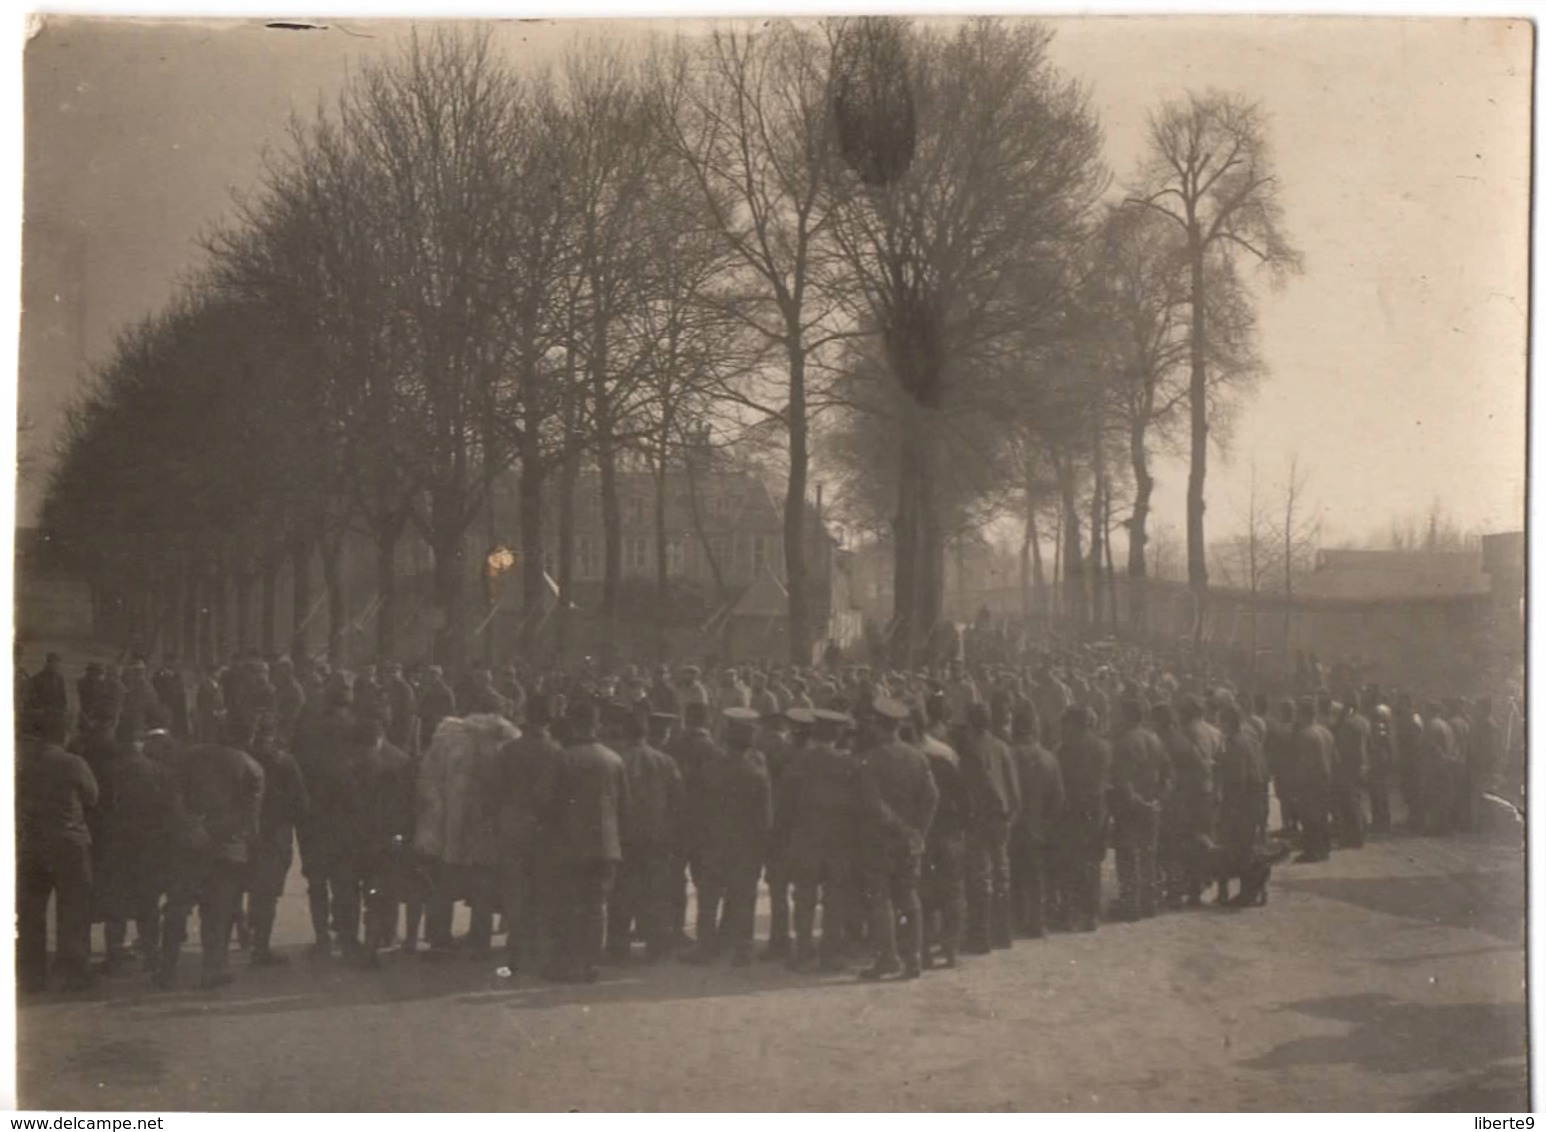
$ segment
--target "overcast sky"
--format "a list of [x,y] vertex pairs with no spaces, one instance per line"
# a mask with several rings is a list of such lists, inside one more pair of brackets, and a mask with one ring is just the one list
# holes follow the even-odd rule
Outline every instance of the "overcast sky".
[[[1210,536],[1240,523],[1253,458],[1263,494],[1275,493],[1291,455],[1298,454],[1331,541],[1385,531],[1392,517],[1422,513],[1438,499],[1462,526],[1501,531],[1521,526],[1524,501],[1531,32],[1523,21],[1109,17],[1055,21],[1054,61],[1090,86],[1106,132],[1108,161],[1119,181],[1129,177],[1142,153],[1148,108],[1191,87],[1232,89],[1259,100],[1269,113],[1288,229],[1305,256],[1305,274],[1259,296],[1267,377],[1242,411],[1227,464],[1216,460],[1210,483]],[[26,174],[20,399],[48,443],[66,399],[124,325],[162,305],[200,255],[196,238],[229,210],[231,194],[255,183],[264,146],[281,146],[291,110],[309,111],[363,62],[395,50],[403,26],[349,21],[318,33],[269,30],[256,23],[113,22],[54,20],[31,42],[26,55]],[[509,23],[496,34],[517,59],[552,60],[578,35],[638,34],[639,25]],[[1185,464],[1169,459],[1161,464],[1156,519],[1180,528],[1184,517]],[[23,485],[17,521],[35,517],[38,491]]]

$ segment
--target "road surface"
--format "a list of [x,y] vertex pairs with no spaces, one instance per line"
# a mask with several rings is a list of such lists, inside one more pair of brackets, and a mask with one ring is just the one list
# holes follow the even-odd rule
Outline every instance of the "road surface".
[[[290,968],[251,971],[233,954],[240,983],[217,992],[150,993],[142,975],[115,980],[90,998],[45,997],[19,1010],[19,1095],[24,1108],[179,1111],[188,1110],[1412,1110],[1519,1111],[1527,1105],[1523,853],[1467,835],[1437,841],[1396,835],[1322,864],[1279,867],[1268,907],[1240,912],[1207,908],[1030,943],[907,983],[868,985],[852,977],[798,977],[775,965],[608,969],[598,985],[573,987],[497,978],[493,963],[387,955],[379,972],[307,965],[301,953],[310,933],[298,870],[282,903],[279,942],[295,956]],[[185,980],[196,978],[197,950],[185,960]]]

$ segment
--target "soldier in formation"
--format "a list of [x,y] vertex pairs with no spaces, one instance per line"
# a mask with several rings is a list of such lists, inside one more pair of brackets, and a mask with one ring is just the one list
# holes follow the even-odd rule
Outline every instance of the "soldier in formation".
[[[1206,670],[1176,674],[1139,656],[1075,659],[895,672],[853,664],[805,669],[760,665],[626,671],[621,679],[510,668],[478,671],[458,696],[433,666],[406,670],[388,659],[354,674],[315,662],[247,656],[188,680],[169,656],[152,676],[143,661],[90,665],[78,684],[74,731],[61,659],[51,655],[36,674],[18,681],[18,974],[28,990],[47,981],[43,910],[56,903],[58,985],[88,987],[91,923],[103,923],[107,974],[131,969],[128,928],[156,986],[175,987],[190,913],[200,912],[201,986],[229,983],[228,945],[245,913],[251,964],[283,963],[274,935],[277,906],[298,848],[317,960],[373,965],[390,948],[432,957],[489,956],[499,935],[509,971],[586,983],[606,964],[679,955],[694,963],[753,961],[759,883],[772,903],[765,955],[802,972],[908,979],[1052,930],[1094,931],[1102,919],[1143,920],[1166,906],[1196,906],[1209,883],[1231,907],[1263,902],[1271,795],[1306,864],[1390,829],[1393,787],[1416,829],[1435,835],[1477,826],[1518,727],[1512,706],[1506,738],[1490,701],[1391,698],[1375,687],[1280,702],[1235,700]],[[1102,901],[1100,868],[1114,848],[1119,889],[1109,908]]]

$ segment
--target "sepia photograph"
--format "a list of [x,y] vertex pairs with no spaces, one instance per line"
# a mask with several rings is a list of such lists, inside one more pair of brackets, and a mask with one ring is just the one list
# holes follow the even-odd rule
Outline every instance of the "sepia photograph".
[[128,1114],[330,1112],[1369,1112],[1489,1114],[1530,1110],[1526,847],[1527,490],[1534,28],[1524,17],[763,15],[559,19],[216,18],[30,15],[25,36],[13,635],[16,1094],[20,1110]]

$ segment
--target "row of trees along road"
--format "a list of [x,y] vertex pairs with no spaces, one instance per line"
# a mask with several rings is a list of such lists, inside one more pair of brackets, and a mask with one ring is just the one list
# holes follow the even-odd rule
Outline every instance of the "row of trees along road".
[[[781,477],[791,656],[808,657],[813,637],[808,502],[813,459],[830,465],[848,521],[882,530],[895,549],[894,647],[905,658],[939,622],[945,542],[965,530],[1018,510],[1040,563],[1039,522],[1054,514],[1068,583],[1082,577],[1081,514],[1088,513],[1094,562],[1109,551],[1113,515],[1129,530],[1128,572],[1140,618],[1152,453],[1190,433],[1189,550],[1193,585],[1206,584],[1200,553],[1207,448],[1240,388],[1259,372],[1246,261],[1291,271],[1261,113],[1232,95],[1193,95],[1154,112],[1150,159],[1131,186],[1114,190],[1087,91],[1054,68],[1044,25],[983,19],[947,24],[871,18],[805,23],[775,21],[645,42],[580,42],[554,68],[517,69],[490,29],[413,35],[397,56],[353,73],[335,101],[294,122],[260,180],[204,240],[205,259],[173,305],[128,329],[68,412],[42,520],[53,549],[89,578],[133,594],[149,622],[202,633],[198,611],[237,593],[236,643],[275,649],[275,583],[289,569],[295,598],[290,650],[309,654],[314,567],[320,565],[335,653],[350,623],[339,563],[346,535],[363,531],[375,546],[377,652],[398,652],[397,553],[411,539],[432,557],[437,661],[462,665],[471,627],[466,549],[498,483],[518,482],[520,591],[529,610],[545,597],[544,545],[557,542],[556,585],[567,596],[575,583],[576,493],[595,483],[603,531],[601,618],[617,619],[623,547],[619,475],[640,468],[654,476],[656,535],[664,534],[668,477],[711,437],[724,454],[757,444],[763,473]],[[663,604],[669,589],[666,539],[656,537],[654,569]],[[247,624],[252,590],[261,589],[259,631]],[[563,648],[570,603],[559,601],[557,635]]]

